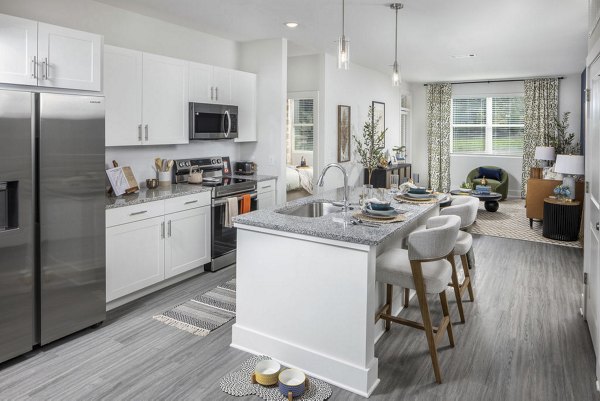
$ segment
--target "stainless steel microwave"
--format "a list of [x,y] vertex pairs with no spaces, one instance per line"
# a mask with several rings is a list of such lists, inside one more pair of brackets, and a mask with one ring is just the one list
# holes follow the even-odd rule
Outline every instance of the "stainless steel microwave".
[[238,137],[238,107],[230,105],[223,105],[200,103],[191,103],[189,105],[189,140],[196,140],[234,139]]

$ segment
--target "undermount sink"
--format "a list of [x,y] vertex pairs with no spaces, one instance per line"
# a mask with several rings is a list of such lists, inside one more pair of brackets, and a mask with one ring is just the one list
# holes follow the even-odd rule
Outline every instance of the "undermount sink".
[[318,201],[313,202],[286,209],[277,211],[277,213],[296,216],[301,217],[321,217],[332,213],[336,213],[342,211],[342,207],[340,207],[330,202]]

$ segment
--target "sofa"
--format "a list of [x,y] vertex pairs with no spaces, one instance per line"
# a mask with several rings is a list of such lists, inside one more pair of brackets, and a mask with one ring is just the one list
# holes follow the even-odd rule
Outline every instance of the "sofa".
[[[543,221],[544,199],[554,195],[554,188],[558,185],[562,185],[562,180],[535,179],[531,178],[527,181],[526,204],[526,215],[530,222],[530,227],[533,227],[533,220]],[[575,189],[575,199],[582,202],[584,197],[584,181],[577,181]]]
[[485,175],[487,181],[487,185],[490,186],[492,191],[498,193],[502,195],[502,200],[507,199],[508,193],[509,177],[507,172],[499,167],[491,166],[483,166],[473,169],[468,175],[466,181],[467,183],[471,183],[474,190],[477,185],[481,185],[481,181],[483,178],[481,173],[480,175],[480,169],[494,170],[498,171],[500,176],[500,180],[494,179],[489,176],[490,175]]

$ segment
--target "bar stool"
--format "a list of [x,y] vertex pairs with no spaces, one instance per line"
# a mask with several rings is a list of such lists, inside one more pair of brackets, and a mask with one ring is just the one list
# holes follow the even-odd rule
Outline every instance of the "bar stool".
[[[438,216],[428,219],[425,229],[411,233],[408,238],[408,250],[393,248],[381,254],[376,261],[376,281],[386,283],[386,303],[378,312],[374,320],[384,319],[386,331],[390,329],[391,322],[397,323],[425,331],[437,383],[441,383],[441,376],[437,352],[437,345],[443,337],[446,331],[450,345],[454,348],[454,341],[445,291],[452,274],[453,251],[460,226],[460,218],[456,216]],[[416,290],[421,312],[423,323],[416,322],[392,315],[393,285]],[[434,327],[431,320],[427,298],[427,294],[439,294],[443,313],[443,317],[438,327]]]
[[458,216],[461,220],[460,228],[454,249],[454,255],[460,256],[465,278],[462,283],[459,283],[456,265],[452,262],[452,282],[447,285],[454,287],[455,295],[461,322],[464,323],[465,319],[462,302],[464,291],[468,289],[470,301],[474,302],[474,293],[470,276],[467,254],[472,247],[473,239],[471,234],[463,230],[472,225],[476,219],[479,206],[479,199],[469,196],[459,196],[454,198],[451,205],[440,210],[440,215],[447,216],[451,215]]

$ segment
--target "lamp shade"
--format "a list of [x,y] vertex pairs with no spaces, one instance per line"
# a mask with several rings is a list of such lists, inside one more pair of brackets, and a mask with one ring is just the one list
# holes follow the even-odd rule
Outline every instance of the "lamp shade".
[[538,146],[535,150],[535,154],[534,159],[539,160],[554,161],[555,159],[555,151],[554,147],[546,147]]
[[576,155],[558,155],[556,159],[555,168],[554,166],[555,172],[563,174],[572,175],[582,175],[585,173],[584,162],[584,156]]

